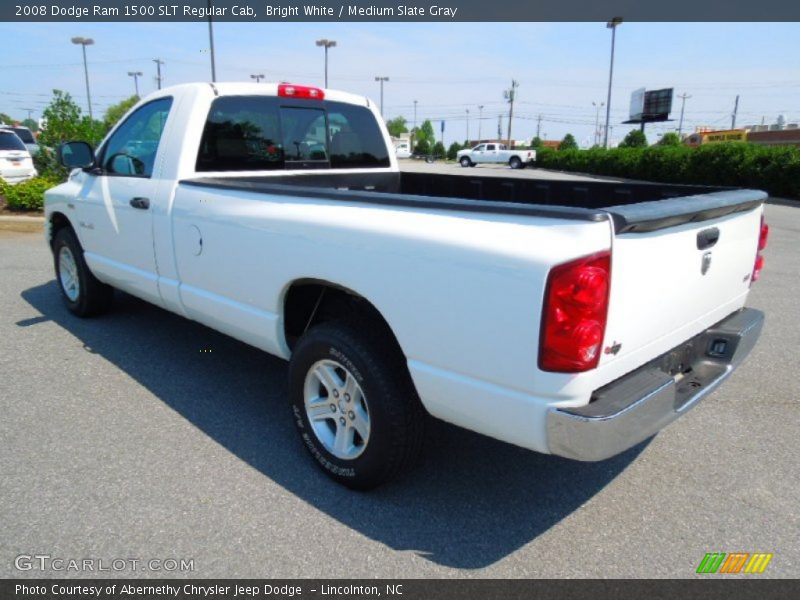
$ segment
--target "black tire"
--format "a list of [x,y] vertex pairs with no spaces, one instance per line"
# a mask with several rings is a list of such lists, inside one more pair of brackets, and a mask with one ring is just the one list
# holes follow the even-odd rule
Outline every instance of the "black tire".
[[[421,453],[427,416],[416,393],[401,352],[389,336],[374,332],[380,330],[369,322],[332,321],[313,327],[299,341],[292,355],[289,372],[289,393],[295,423],[304,445],[314,460],[329,477],[348,488],[360,490],[372,489],[399,476],[414,465]],[[369,426],[368,439],[363,441],[359,456],[349,459],[336,457],[320,439],[309,419],[305,402],[307,376],[317,386],[311,374],[320,361],[339,363],[352,375],[359,385],[366,403]],[[337,418],[324,416],[323,421],[329,429],[338,431]],[[326,394],[320,404],[335,403],[332,395]],[[339,405],[344,395],[337,395]],[[321,395],[326,387],[318,386]]]
[[473,166],[473,164],[470,158],[466,156],[465,156],[460,159],[460,163],[461,167],[465,168]]
[[[73,230],[69,227],[64,227],[58,231],[53,242],[53,250],[56,279],[63,300],[68,309],[74,314],[81,317],[90,317],[106,312],[112,304],[114,291],[112,287],[100,282],[90,271],[85,261],[82,247]],[[76,273],[77,287],[68,293],[62,275],[62,261],[68,260],[65,248],[74,260],[74,269]]]
[[514,156],[510,158],[509,162],[509,166],[513,169],[519,169],[523,167],[523,164],[520,158],[516,156]]

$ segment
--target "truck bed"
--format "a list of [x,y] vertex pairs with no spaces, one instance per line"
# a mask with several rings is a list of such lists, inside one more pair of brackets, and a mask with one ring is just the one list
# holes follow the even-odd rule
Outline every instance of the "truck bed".
[[515,214],[592,221],[613,220],[615,233],[652,231],[684,223],[702,221],[753,208],[766,200],[767,193],[755,190],[696,185],[594,181],[560,181],[499,177],[399,172],[395,173],[345,173],[289,175],[205,177],[180,181],[185,185],[295,196],[309,196],[349,202],[503,214]]

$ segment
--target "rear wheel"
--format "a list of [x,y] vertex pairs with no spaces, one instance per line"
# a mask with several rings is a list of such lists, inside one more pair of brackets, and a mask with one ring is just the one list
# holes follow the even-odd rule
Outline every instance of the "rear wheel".
[[520,158],[516,156],[514,156],[510,158],[509,162],[509,166],[513,169],[518,169],[522,168],[523,164]]
[[460,165],[465,168],[473,166],[473,164],[469,157],[465,156],[460,159]]
[[53,244],[53,248],[56,276],[63,300],[70,311],[78,316],[87,317],[103,313],[109,309],[113,299],[113,288],[97,280],[89,269],[85,261],[82,248],[73,230],[67,226],[57,232]]
[[304,445],[315,461],[329,477],[350,488],[364,490],[373,488],[396,477],[414,464],[421,451],[426,414],[416,394],[402,356],[386,336],[369,333],[375,327],[347,322],[327,322],[310,329],[298,342],[290,362],[289,391],[294,419]]

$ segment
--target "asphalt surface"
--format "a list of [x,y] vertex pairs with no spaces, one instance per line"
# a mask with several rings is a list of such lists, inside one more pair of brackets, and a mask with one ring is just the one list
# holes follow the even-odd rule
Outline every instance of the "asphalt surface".
[[440,423],[432,428],[423,464],[407,478],[368,494],[346,491],[318,472],[296,438],[285,400],[287,364],[206,328],[120,293],[113,313],[84,321],[69,314],[60,301],[48,251],[40,235],[0,233],[0,577],[95,576],[96,572],[20,571],[14,568],[15,556],[39,554],[66,559],[192,559],[194,571],[121,570],[118,576],[273,577],[692,577],[705,552],[773,552],[765,577],[796,577],[800,572],[798,446],[800,423],[799,292],[800,208],[771,205],[766,210],[772,229],[763,278],[754,286],[749,304],[769,315],[761,340],[747,362],[712,396],[654,438],[620,456],[602,463],[584,464],[533,453]]

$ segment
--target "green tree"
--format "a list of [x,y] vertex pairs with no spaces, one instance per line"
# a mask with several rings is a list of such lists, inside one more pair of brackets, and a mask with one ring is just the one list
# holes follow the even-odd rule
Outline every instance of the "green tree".
[[537,136],[532,139],[530,147],[535,150],[539,150],[543,148],[544,146],[542,139]]
[[568,150],[574,150],[578,149],[578,145],[575,138],[571,133],[567,133],[562,140],[559,147],[559,151]]
[[407,121],[404,117],[399,116],[386,122],[386,125],[390,135],[394,137],[399,138],[401,134],[408,132]]
[[421,155],[426,155],[430,154],[431,149],[431,145],[429,143],[426,139],[422,139],[416,142],[414,149],[414,153]]
[[423,139],[429,143],[427,144],[433,144],[435,141],[435,135],[434,130],[432,124],[430,120],[425,120],[417,132],[417,139],[420,143]]
[[104,125],[106,130],[110,130],[139,100],[138,96],[134,95],[116,104],[109,106],[104,117]]
[[83,140],[94,146],[99,143],[106,131],[103,123],[81,114],[81,110],[68,93],[58,90],[53,90],[53,98],[42,114],[46,124],[39,137],[40,151],[34,159],[39,173],[53,179],[62,180],[66,178],[67,170],[57,163],[54,150],[62,143],[66,141]]
[[447,151],[447,158],[451,160],[456,160],[458,151],[462,149],[462,145],[457,142],[453,142],[449,147]]
[[38,131],[38,124],[35,120],[30,118],[26,118],[26,119],[22,121],[22,125],[27,128],[34,132]]
[[8,114],[0,112],[0,123],[7,125],[12,125],[15,121],[15,120],[11,118]]
[[668,132],[663,135],[658,143],[662,146],[681,146],[681,140],[677,133],[673,132]]
[[436,157],[446,157],[446,151],[442,142],[438,140],[433,146],[432,150],[432,154]]
[[619,145],[622,148],[643,148],[648,146],[647,140],[645,135],[640,129],[635,129],[630,131]]

